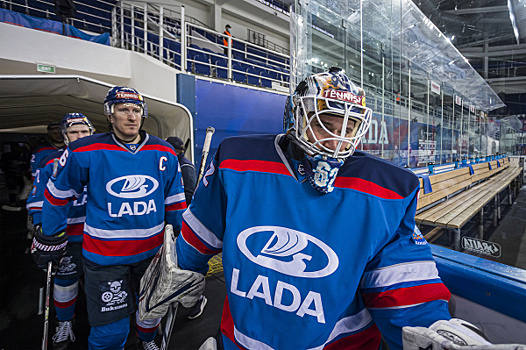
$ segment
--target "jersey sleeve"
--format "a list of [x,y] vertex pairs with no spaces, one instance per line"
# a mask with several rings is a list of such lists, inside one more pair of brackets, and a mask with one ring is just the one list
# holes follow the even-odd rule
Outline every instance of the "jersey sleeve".
[[47,182],[44,194],[45,199],[43,206],[42,227],[44,235],[51,235],[65,230],[67,225],[67,217],[70,199],[77,198],[83,193],[87,180],[87,167],[79,160],[79,156],[73,151],[66,149],[59,160],[57,169],[51,175]]
[[183,175],[184,183],[184,189],[187,206],[190,204],[197,185],[197,173],[195,167],[191,164],[181,164],[181,170]]
[[182,179],[182,176],[178,162],[177,157],[173,156],[174,161],[171,168],[173,176],[168,176],[168,183],[166,187],[165,198],[165,219],[167,223],[172,225],[175,234],[178,234],[181,230],[182,216],[184,211],[187,208],[185,198]]
[[33,183],[33,188],[28,197],[26,203],[26,207],[28,211],[28,215],[32,216],[33,220],[33,225],[41,225],[42,221],[42,209],[44,202],[44,193],[47,181],[49,178],[48,170],[52,169],[52,165],[48,165],[42,168],[38,168],[35,175]]
[[220,173],[218,166],[218,155],[216,154],[202,180],[197,188],[192,202],[190,206],[183,215],[183,225],[181,233],[177,240],[177,244],[178,264],[180,268],[199,272],[206,273],[208,269],[207,261],[216,254],[222,252],[225,221],[225,214],[226,200]]
[[415,224],[415,219],[418,187],[413,194],[409,205],[392,241],[387,244],[367,265],[361,281],[361,287],[363,300],[391,350],[402,349],[402,326],[420,326],[427,327],[438,320],[451,318],[448,309],[448,302],[450,298],[450,293],[441,280],[429,246]]

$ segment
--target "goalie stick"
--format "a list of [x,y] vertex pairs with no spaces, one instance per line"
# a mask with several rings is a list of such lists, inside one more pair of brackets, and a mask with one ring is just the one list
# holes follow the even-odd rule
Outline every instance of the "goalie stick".
[[211,140],[213,135],[216,129],[210,126],[211,127],[207,127],[206,132],[205,139],[202,152],[201,160],[199,168],[198,183],[199,183],[203,175],[207,157],[209,152]]
[[163,327],[162,336],[162,341],[161,345],[160,350],[167,350],[170,341],[171,333],[172,333],[175,322],[178,306],[179,304],[180,303],[176,302],[171,304],[167,313],[165,317],[165,326]]
[[[42,350],[47,350],[48,340],[49,319],[50,299],[51,280],[52,270],[52,261],[49,261],[47,266],[46,285],[46,289],[44,319],[43,335],[42,342]],[[58,168],[59,162],[59,158],[55,158],[53,166],[53,174],[55,174]]]

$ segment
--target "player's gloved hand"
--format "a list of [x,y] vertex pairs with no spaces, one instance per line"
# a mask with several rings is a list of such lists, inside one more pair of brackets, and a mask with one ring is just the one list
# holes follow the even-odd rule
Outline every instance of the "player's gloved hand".
[[430,350],[441,350],[445,349],[452,350],[462,350],[466,349],[475,350],[526,350],[525,345],[513,344],[503,344],[495,345],[489,342],[482,331],[472,324],[463,320],[454,318],[448,321],[444,320],[437,321],[428,328],[424,327],[403,327],[403,350],[419,350],[423,349]]
[[51,261],[57,266],[59,262],[65,254],[68,241],[68,237],[65,231],[59,233],[52,236],[45,236],[40,228],[35,231],[31,248],[31,254],[33,259],[37,265],[37,268],[46,269],[49,261]]

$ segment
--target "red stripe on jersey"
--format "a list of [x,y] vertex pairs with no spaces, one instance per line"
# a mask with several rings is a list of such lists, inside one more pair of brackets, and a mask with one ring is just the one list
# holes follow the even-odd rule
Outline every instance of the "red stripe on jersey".
[[371,326],[364,330],[355,334],[347,336],[336,341],[324,347],[325,350],[335,350],[339,349],[352,350],[375,350],[379,349],[380,344],[381,340],[381,334],[379,330],[375,324],[372,324]]
[[73,224],[67,225],[66,229],[66,233],[70,236],[76,236],[83,235],[83,233],[84,223],[81,223],[77,224]]
[[410,287],[384,291],[385,292],[373,293],[363,293],[364,302],[367,307],[380,308],[394,307],[410,305],[433,301],[436,300],[449,300],[451,295],[449,291],[442,282]]
[[381,198],[388,199],[403,199],[404,197],[393,191],[378,185],[374,183],[360,178],[352,177],[337,177],[334,186],[336,187],[353,189],[362,192],[370,194]]
[[146,252],[161,246],[163,242],[163,232],[160,233],[150,238],[142,240],[102,240],[96,239],[85,233],[84,234],[83,249],[91,253],[106,256],[131,256]]
[[96,143],[84,146],[75,149],[74,152],[84,152],[98,150],[122,151],[126,152],[127,150],[119,146],[110,144],[102,143]]
[[54,163],[54,160],[59,158],[53,158],[55,159],[51,159],[44,165],[46,166],[52,163]]
[[159,324],[154,327],[148,328],[142,327],[138,325],[135,326],[137,326],[137,330],[143,333],[153,333],[159,326]]
[[176,156],[176,154],[174,150],[170,147],[157,144],[158,145],[146,145],[141,148],[141,151],[146,150],[154,150],[164,152],[168,152]]
[[185,241],[196,249],[202,254],[216,254],[220,252],[220,250],[212,250],[205,245],[197,236],[187,224],[183,221],[182,223],[182,227],[181,234],[182,234]]
[[234,331],[234,324],[232,316],[230,310],[229,306],[228,297],[225,298],[221,322],[221,333],[233,342],[239,349],[244,350],[244,348],[239,345],[235,340]]
[[75,296],[72,300],[65,302],[59,302],[55,300],[54,299],[54,303],[55,307],[62,309],[68,308],[76,303],[76,298]]
[[237,171],[254,171],[272,173],[292,176],[285,165],[285,164],[277,162],[256,160],[247,160],[227,159],[222,161],[219,167],[222,169],[231,169]]
[[186,202],[185,201],[181,201],[183,202],[176,203],[166,206],[165,207],[165,211],[171,211],[182,210],[187,208]]
[[49,193],[48,189],[46,187],[44,195],[46,199],[47,199],[49,203],[55,206],[62,206],[66,205],[69,201],[69,199],[58,199]]
[[57,148],[52,146],[45,146],[40,148],[34,153],[36,154],[42,151],[51,150],[57,150]]

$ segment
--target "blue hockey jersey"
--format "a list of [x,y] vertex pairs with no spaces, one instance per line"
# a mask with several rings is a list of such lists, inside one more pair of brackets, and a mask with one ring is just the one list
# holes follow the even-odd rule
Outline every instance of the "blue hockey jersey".
[[414,224],[419,184],[417,177],[407,170],[375,157],[359,152],[348,158],[339,171],[333,192],[326,194],[319,193],[306,181],[298,181],[301,170],[293,169],[279,145],[280,134],[229,138],[222,142],[210,166],[199,185],[189,209],[184,213],[182,232],[177,241],[178,265],[184,269],[206,272],[208,259],[221,251],[227,291],[221,326],[225,349],[378,349],[382,335],[392,350],[402,348],[401,326],[428,326],[440,319],[449,319],[448,304],[450,293],[441,281],[428,245]]
[[[28,215],[32,216],[34,225],[42,225],[42,207],[45,199],[44,195],[47,183],[53,174],[54,160],[58,159],[62,156],[63,150],[62,149],[50,154],[41,161],[37,169],[32,191],[28,197],[26,204]],[[68,205],[68,211],[66,231],[70,242],[82,242],[83,234],[83,228],[86,216],[86,211],[85,207],[87,199],[87,191],[85,189],[80,197],[72,199]]]
[[140,144],[129,147],[117,141],[111,133],[99,134],[83,138],[71,144],[60,159],[59,163],[62,168],[54,181],[48,181],[45,193],[46,200],[43,207],[43,232],[47,235],[52,235],[64,229],[66,225],[66,205],[71,197],[79,197],[87,185],[86,221],[84,227],[83,253],[86,258],[100,265],[120,265],[134,263],[150,257],[156,253],[163,242],[165,221],[174,226],[174,232],[179,232],[181,226],[182,214],[186,207],[181,175],[177,158],[174,150],[167,142],[143,132]]
[[63,148],[58,148],[53,145],[49,143],[45,143],[36,148],[31,157],[30,162],[30,167],[32,178],[36,177],[36,172],[42,160],[49,155],[57,151],[58,150],[63,150]]

